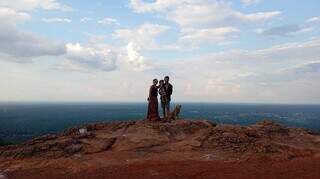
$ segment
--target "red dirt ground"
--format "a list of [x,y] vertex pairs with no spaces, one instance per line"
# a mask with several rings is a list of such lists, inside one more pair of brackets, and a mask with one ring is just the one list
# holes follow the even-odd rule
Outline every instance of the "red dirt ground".
[[168,123],[151,123],[142,121],[93,124],[81,127],[89,130],[85,135],[79,134],[79,128],[72,128],[58,135],[46,135],[19,145],[0,147],[0,179],[60,179],[64,178],[77,179],[94,179],[98,178],[123,179],[148,179],[203,178],[266,179],[283,179],[300,178],[320,179],[320,135],[304,129],[288,128],[270,121],[262,121],[254,125],[247,126],[219,125],[206,121],[179,120]]
[[280,162],[247,161],[245,162],[232,162],[210,161],[188,161],[164,163],[159,164],[159,162],[150,162],[142,164],[137,164],[117,166],[112,166],[104,168],[91,170],[91,169],[74,174],[64,173],[62,169],[55,169],[47,168],[39,170],[20,170],[8,175],[8,179],[23,179],[28,178],[39,179],[48,178],[57,179],[68,178],[73,179],[82,178],[89,179],[104,178],[131,179],[150,178],[154,179],[161,178],[188,178],[192,179],[201,178],[231,178],[238,179],[261,178],[272,179],[277,178],[281,179],[296,178],[308,178],[313,179],[320,178],[320,159],[310,158],[299,158],[288,161]]

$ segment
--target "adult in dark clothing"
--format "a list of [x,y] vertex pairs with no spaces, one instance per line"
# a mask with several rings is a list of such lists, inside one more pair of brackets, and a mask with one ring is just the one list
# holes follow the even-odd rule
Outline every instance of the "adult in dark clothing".
[[168,101],[168,99],[166,94],[166,90],[164,84],[164,80],[160,80],[159,83],[159,90],[158,90],[160,95],[161,107],[163,112],[163,116],[164,118],[166,117],[166,113],[164,112],[166,112],[165,107]]
[[166,101],[163,105],[163,111],[164,109],[163,113],[165,114],[165,118],[166,116],[167,118],[170,111],[170,106],[171,96],[173,92],[173,87],[169,82],[169,76],[166,76],[164,79],[164,87],[167,101],[166,99]]
[[149,92],[148,103],[148,107],[147,120],[152,121],[156,121],[160,120],[158,109],[158,88],[157,86],[158,80],[156,79],[153,80],[153,85],[150,87]]

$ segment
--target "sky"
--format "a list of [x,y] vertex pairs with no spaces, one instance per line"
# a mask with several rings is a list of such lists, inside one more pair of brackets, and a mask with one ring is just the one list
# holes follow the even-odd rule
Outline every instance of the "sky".
[[161,79],[168,74],[174,87],[173,101],[202,102],[267,103],[297,103],[320,104],[320,0],[297,1],[287,0],[89,0],[0,0],[0,101],[70,101],[127,102],[146,101],[149,88],[154,78]]

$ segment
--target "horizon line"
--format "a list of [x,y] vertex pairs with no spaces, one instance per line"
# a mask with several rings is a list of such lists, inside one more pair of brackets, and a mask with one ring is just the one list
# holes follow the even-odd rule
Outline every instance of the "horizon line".
[[[235,104],[254,105],[320,105],[320,103],[299,103],[279,102],[230,102],[226,101],[228,102],[215,101],[217,102],[211,101],[173,101],[172,104],[182,103],[192,103],[215,104]],[[9,103],[49,103],[54,104],[54,103],[58,104],[65,103],[67,104],[76,103],[80,104],[81,103],[105,103],[105,104],[110,103],[108,104],[115,103],[147,103],[147,101],[0,101],[0,104]]]

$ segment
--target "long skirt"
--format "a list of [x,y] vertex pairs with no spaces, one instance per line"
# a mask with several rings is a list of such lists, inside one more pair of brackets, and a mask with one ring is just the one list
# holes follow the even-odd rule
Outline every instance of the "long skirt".
[[159,121],[160,119],[158,109],[158,98],[156,97],[152,97],[149,99],[148,108],[147,120],[152,121]]

